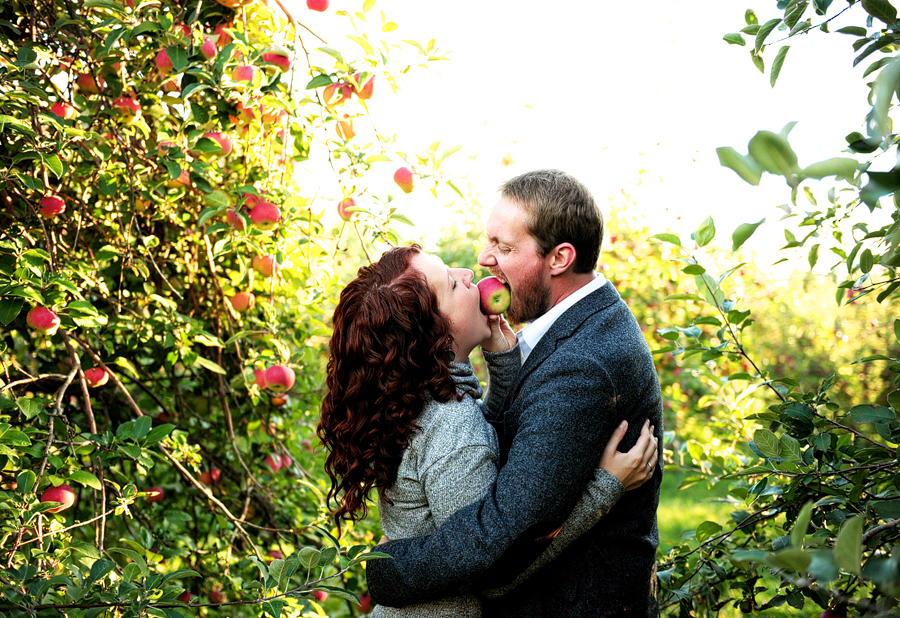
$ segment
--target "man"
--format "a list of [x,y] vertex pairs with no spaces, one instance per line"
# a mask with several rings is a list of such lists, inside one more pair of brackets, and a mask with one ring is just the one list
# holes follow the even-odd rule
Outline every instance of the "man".
[[[530,322],[518,335],[524,363],[502,407],[485,412],[499,433],[502,469],[487,496],[457,512],[430,536],[390,541],[377,548],[394,558],[367,562],[367,579],[373,599],[381,605],[400,606],[504,584],[527,567],[567,517],[590,478],[606,444],[619,422],[628,420],[629,432],[620,450],[631,448],[646,418],[654,425],[662,449],[661,394],[651,355],[637,323],[611,283],[595,272],[603,233],[602,216],[588,190],[575,179],[559,171],[545,170],[525,174],[506,182],[486,224],[487,243],[478,261],[510,285],[512,300],[507,315],[512,323]],[[658,539],[656,516],[662,471],[659,463],[651,480],[638,489],[625,493],[613,509],[553,562],[502,598],[485,600],[485,616],[585,618],[592,616],[643,617],[658,615],[655,562]]]

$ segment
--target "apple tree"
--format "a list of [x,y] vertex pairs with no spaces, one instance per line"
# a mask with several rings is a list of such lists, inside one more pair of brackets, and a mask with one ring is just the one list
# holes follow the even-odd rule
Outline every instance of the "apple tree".
[[[734,510],[729,521],[705,521],[660,560],[665,611],[671,615],[715,615],[732,605],[744,613],[770,615],[818,606],[827,615],[895,615],[900,593],[900,488],[897,484],[900,431],[900,324],[895,315],[900,286],[900,196],[897,169],[882,169],[897,154],[891,114],[900,79],[900,60],[894,56],[900,31],[896,8],[887,0],[852,0],[832,6],[831,0],[780,0],[771,18],[763,21],[750,9],[740,30],[724,35],[726,43],[749,48],[752,63],[775,85],[792,44],[804,35],[852,38],[853,65],[865,63],[864,76],[871,81],[871,110],[865,119],[866,134],[848,131],[846,151],[822,161],[800,163],[789,141],[792,122],[780,131],[759,131],[745,149],[718,148],[720,162],[750,184],[758,185],[764,173],[784,178],[791,195],[780,222],[786,242],[783,251],[804,253],[811,269],[827,267],[833,297],[847,321],[858,321],[857,330],[878,331],[877,346],[846,366],[834,366],[826,373],[796,371],[789,366],[764,367],[752,342],[760,327],[753,298],[740,292],[734,277],[746,265],[719,261],[710,250],[717,232],[713,218],[706,219],[688,240],[665,232],[656,238],[670,247],[681,274],[680,289],[668,299],[691,309],[691,318],[656,331],[668,343],[661,349],[685,361],[699,358],[722,384],[730,384],[740,396],[718,403],[730,411],[734,426],[731,443],[715,445],[694,441],[675,456],[708,484],[726,484]],[[846,387],[859,366],[871,368],[884,388]],[[750,221],[736,228],[730,238],[735,259],[741,246],[765,221]],[[830,31],[837,15],[856,19],[856,24]],[[866,305],[884,305],[880,320],[869,321]],[[815,353],[811,346],[798,345],[793,351],[795,358]]]
[[325,1],[198,0],[11,0],[0,7],[0,464],[0,609],[4,616],[159,616],[356,615],[369,609],[361,567],[377,539],[371,521],[347,528],[339,538],[323,499],[328,489],[314,432],[321,396],[329,320],[343,276],[387,245],[401,242],[408,221],[391,202],[402,191],[455,188],[438,168],[454,150],[434,147],[420,155],[397,152],[395,136],[377,131],[368,105],[400,87],[411,68],[444,59],[434,44],[399,38],[398,26],[368,0],[337,11]]

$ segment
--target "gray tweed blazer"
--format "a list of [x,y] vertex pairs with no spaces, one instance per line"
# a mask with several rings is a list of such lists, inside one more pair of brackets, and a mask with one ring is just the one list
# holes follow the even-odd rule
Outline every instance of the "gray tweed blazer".
[[[609,282],[562,314],[523,364],[502,405],[488,395],[484,412],[498,432],[502,468],[486,496],[450,516],[432,535],[388,542],[378,548],[394,558],[367,563],[367,580],[373,599],[381,605],[398,607],[504,585],[516,577],[545,547],[572,510],[594,472],[605,445],[621,419],[629,420],[629,432],[619,449],[626,450],[635,444],[643,421],[650,418],[662,443],[662,410],[660,388],[650,352],[634,317]],[[655,568],[655,555],[658,539],[656,516],[662,472],[662,453],[652,481],[626,494],[600,522],[559,555],[550,567],[537,571],[525,585],[499,598],[484,600],[484,616],[549,617],[658,616]]]

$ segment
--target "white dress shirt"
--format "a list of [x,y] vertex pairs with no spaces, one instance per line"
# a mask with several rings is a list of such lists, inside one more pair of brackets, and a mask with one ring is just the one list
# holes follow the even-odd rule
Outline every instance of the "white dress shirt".
[[529,323],[516,334],[522,354],[523,365],[531,351],[535,348],[542,338],[560,316],[568,309],[573,306],[580,300],[597,290],[607,281],[601,273],[595,273],[594,279],[555,305],[543,315],[534,321]]

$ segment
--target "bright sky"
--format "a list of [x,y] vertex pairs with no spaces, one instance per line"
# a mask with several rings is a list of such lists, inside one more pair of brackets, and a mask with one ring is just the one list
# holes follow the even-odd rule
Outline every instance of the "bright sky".
[[[788,121],[800,120],[790,137],[802,165],[840,155],[846,133],[863,128],[867,89],[861,68],[851,69],[853,36],[817,32],[784,42],[792,46],[776,87],[750,63],[748,47],[725,44],[721,36],[744,27],[744,10],[754,8],[761,23],[779,15],[773,0],[378,0],[372,15],[376,21],[379,9],[399,25],[398,38],[435,39],[439,49],[449,51],[450,61],[434,65],[440,73],[412,70],[402,92],[391,94],[383,81],[370,108],[382,132],[397,133],[401,149],[423,152],[432,141],[442,139],[442,147],[460,143],[463,148],[448,161],[448,171],[466,176],[487,206],[493,205],[496,186],[504,179],[535,168],[552,167],[568,171],[587,184],[603,207],[623,189],[634,197],[640,210],[651,215],[653,231],[691,232],[710,213],[716,219],[720,244],[727,246],[734,226],[763,218],[775,223],[783,213],[775,207],[789,201],[789,188],[779,179],[765,174],[761,188],[752,187],[718,164],[715,147],[732,146],[742,153],[757,129],[780,130]],[[397,198],[402,209],[429,232],[438,228],[442,214],[428,190]],[[855,6],[829,25],[831,29],[864,23]],[[359,10],[360,0],[332,0],[331,9]],[[315,14],[306,22],[326,31],[333,16]],[[764,228],[745,246],[760,249],[766,246]],[[767,68],[780,44],[765,50]],[[508,153],[515,163],[505,168],[500,162]],[[768,41],[782,39],[787,33],[774,31]],[[815,191],[824,204],[827,185]],[[333,44],[344,49],[355,44],[345,40]],[[386,163],[387,179],[396,166]]]

